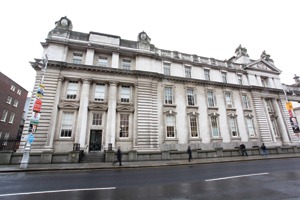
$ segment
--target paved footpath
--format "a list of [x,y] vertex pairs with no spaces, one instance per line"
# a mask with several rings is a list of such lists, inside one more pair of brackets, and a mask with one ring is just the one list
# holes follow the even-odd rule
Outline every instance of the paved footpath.
[[213,163],[232,162],[236,162],[256,160],[281,159],[279,158],[291,158],[300,157],[300,152],[295,154],[291,154],[269,155],[266,157],[262,157],[261,155],[253,156],[247,156],[225,157],[218,157],[198,159],[194,159],[190,162],[187,160],[174,160],[152,161],[148,161],[126,162],[122,162],[123,166],[119,166],[118,163],[114,165],[110,162],[88,163],[75,163],[53,164],[28,164],[27,169],[21,169],[19,165],[0,165],[0,173],[15,172],[32,172],[37,171],[70,170],[82,170],[101,169],[105,169],[128,168],[151,167],[173,166],[182,165],[205,164]]

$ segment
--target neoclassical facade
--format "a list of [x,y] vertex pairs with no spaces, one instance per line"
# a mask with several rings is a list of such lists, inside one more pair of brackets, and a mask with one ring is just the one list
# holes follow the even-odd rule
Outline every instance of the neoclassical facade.
[[[293,145],[298,142],[290,124],[288,111],[285,106],[286,100],[279,77],[281,71],[276,67],[268,54],[264,51],[259,59],[255,60],[250,59],[246,49],[240,46],[235,50],[236,55],[228,60],[220,60],[161,49],[151,44],[151,40],[145,31],[138,34],[137,41],[126,40],[118,36],[94,32],[86,33],[77,32],[72,30],[72,22],[66,17],[62,17],[56,24],[54,29],[50,31],[46,40],[42,45],[48,57],[48,63],[44,79],[44,93],[39,121],[31,151],[40,152],[46,151],[61,152],[72,151],[74,144],[80,144],[80,148],[86,152],[93,151],[104,151],[110,147],[115,148],[120,145],[124,151],[136,150],[143,151],[185,150],[189,144],[194,149],[234,148],[243,142],[248,147],[257,146],[263,142],[269,146]],[[38,64],[41,60],[37,59],[30,64],[37,72],[33,100],[43,73]],[[23,135],[27,135],[31,120],[29,116],[25,124]],[[24,149],[25,139],[21,144],[20,150]]]

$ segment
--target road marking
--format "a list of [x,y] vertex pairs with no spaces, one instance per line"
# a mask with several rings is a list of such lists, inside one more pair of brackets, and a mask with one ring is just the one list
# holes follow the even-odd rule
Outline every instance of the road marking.
[[45,191],[33,192],[19,193],[5,194],[1,194],[0,197],[9,196],[27,195],[33,194],[37,194],[52,193],[69,192],[78,191],[82,191],[99,190],[113,190],[117,188],[115,187],[108,187],[106,188],[91,188],[81,189],[77,189],[61,190]]
[[214,181],[221,180],[230,179],[244,177],[254,176],[265,175],[270,174],[266,172],[266,173],[251,174],[243,175],[235,176],[227,177],[212,179],[208,179],[204,181]]

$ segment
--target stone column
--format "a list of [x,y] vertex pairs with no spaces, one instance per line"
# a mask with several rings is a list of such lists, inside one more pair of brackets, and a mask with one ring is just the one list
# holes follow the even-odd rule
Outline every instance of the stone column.
[[119,68],[119,53],[113,52],[112,55],[112,68]]
[[107,117],[106,136],[107,136],[106,139],[105,146],[109,146],[108,145],[110,142],[114,148],[115,145],[116,131],[116,115],[117,97],[117,82],[110,82],[109,90],[108,107]]
[[283,115],[278,104],[278,101],[273,100],[274,110],[276,113],[278,117],[277,118],[278,127],[281,134],[283,145],[290,144],[289,135],[288,137],[288,132],[285,125],[284,120],[282,115]]
[[[88,113],[89,95],[90,84],[90,80],[88,79],[82,79],[83,83],[83,84],[81,91],[80,100],[80,105],[78,115],[77,126],[76,131],[76,135],[75,143],[80,143],[80,148],[83,149],[85,148],[86,144],[86,138],[87,132],[86,134],[87,129]],[[77,138],[78,140],[77,142],[76,140]]]
[[56,124],[57,126],[57,120],[58,106],[60,99],[60,94],[63,78],[64,77],[59,77],[58,80],[56,91],[56,96],[54,100],[53,108],[51,116],[51,121],[50,121],[48,137],[47,136],[46,144],[45,148],[51,150],[53,150],[53,145],[55,133],[57,129]]

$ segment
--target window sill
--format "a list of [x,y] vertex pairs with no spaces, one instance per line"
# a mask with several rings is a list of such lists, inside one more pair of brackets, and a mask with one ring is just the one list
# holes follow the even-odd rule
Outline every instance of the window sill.
[[163,104],[164,107],[176,107],[176,104]]
[[198,106],[187,105],[187,108],[196,109],[198,109],[200,107]]
[[208,110],[218,111],[219,108],[217,107],[208,107]]
[[165,138],[165,141],[178,141],[178,138]]

